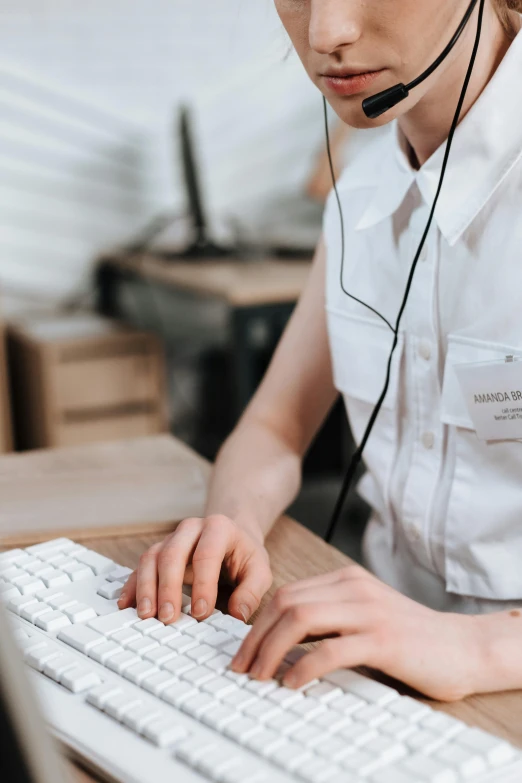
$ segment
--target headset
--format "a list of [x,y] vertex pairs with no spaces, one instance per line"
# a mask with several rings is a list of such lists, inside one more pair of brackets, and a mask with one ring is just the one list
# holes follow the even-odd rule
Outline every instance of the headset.
[[479,7],[476,36],[469,64],[455,113],[448,136],[439,182],[428,220],[411,266],[401,305],[394,326],[378,311],[346,290],[343,281],[345,249],[344,223],[341,202],[337,188],[330,146],[326,99],[323,97],[324,118],[327,152],[334,191],[339,211],[341,235],[341,256],[340,285],[344,293],[374,313],[387,324],[393,335],[392,345],[388,359],[384,386],[372,412],[360,443],[352,456],[324,538],[327,542],[331,542],[348,494],[368,440],[389,388],[393,355],[398,343],[400,325],[408,299],[415,271],[431,225],[442,187],[455,131],[458,123],[474,66],[481,37],[485,0],[472,0],[465,15],[450,42],[436,60],[418,77],[406,85],[398,84],[364,100],[361,106],[368,118],[375,119],[409,96],[410,91],[427,79],[442,63],[453,49],[467,25],[478,3]]

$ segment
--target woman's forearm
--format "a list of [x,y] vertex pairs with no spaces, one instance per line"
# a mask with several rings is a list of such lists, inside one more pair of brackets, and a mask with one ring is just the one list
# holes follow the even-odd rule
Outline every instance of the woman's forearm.
[[275,521],[294,499],[299,490],[301,478],[301,457],[274,431],[262,422],[252,417],[242,421],[224,444],[219,453],[213,470],[205,512],[209,514],[225,514],[262,541]]

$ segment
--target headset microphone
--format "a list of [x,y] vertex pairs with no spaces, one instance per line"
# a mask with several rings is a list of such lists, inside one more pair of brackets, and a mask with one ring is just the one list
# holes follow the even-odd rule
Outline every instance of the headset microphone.
[[456,44],[465,28],[473,12],[478,0],[472,0],[464,17],[450,42],[436,60],[418,77],[406,85],[401,83],[380,92],[364,100],[362,104],[363,109],[367,117],[373,119],[377,118],[400,102],[408,97],[410,91],[421,83],[426,79],[437,69],[450,53]]
[[373,409],[359,445],[351,458],[325,537],[326,542],[331,541],[344,506],[344,502],[362,459],[364,449],[387,394],[390,382],[393,356],[398,343],[400,325],[406,306],[411,288],[416,267],[431,226],[442,187],[455,131],[457,127],[474,66],[481,36],[485,0],[472,0],[464,17],[451,41],[434,63],[416,79],[407,85],[398,84],[363,101],[363,109],[368,117],[374,118],[378,117],[408,96],[410,90],[419,84],[435,71],[448,55],[458,41],[478,2],[479,8],[476,36],[469,64],[449,133],[443,160],[438,186],[427,223],[410,269],[406,287],[394,326],[376,309],[345,290],[343,281],[345,245],[343,212],[337,188],[330,147],[326,101],[323,96],[324,117],[327,150],[332,180],[340,217],[341,247],[340,287],[346,295],[371,311],[387,324],[393,335],[392,344],[387,364],[383,389]]

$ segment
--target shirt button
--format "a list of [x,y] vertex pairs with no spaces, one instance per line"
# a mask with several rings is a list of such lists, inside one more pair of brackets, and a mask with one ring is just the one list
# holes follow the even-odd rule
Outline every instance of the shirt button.
[[432,449],[434,445],[435,438],[433,433],[431,432],[425,432],[422,436],[422,442],[423,446],[427,449]]
[[430,344],[426,341],[422,341],[419,346],[419,353],[421,357],[427,361],[431,358],[431,348]]

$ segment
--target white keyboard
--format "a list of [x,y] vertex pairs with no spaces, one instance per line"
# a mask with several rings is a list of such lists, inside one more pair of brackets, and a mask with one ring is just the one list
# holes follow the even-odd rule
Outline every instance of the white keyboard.
[[[0,553],[0,594],[10,611],[16,638],[37,683],[46,717],[56,735],[89,763],[120,781],[165,783],[210,780],[222,783],[343,783],[456,783],[460,781],[511,783],[522,781],[522,753],[511,745],[350,670],[339,670],[296,691],[281,686],[278,680],[259,682],[233,672],[227,667],[250,626],[218,611],[201,623],[190,616],[190,598],[185,596],[181,618],[167,626],[155,619],[140,620],[134,609],[118,610],[116,602],[130,570],[65,538],[29,547]],[[282,669],[303,652],[297,648],[291,652]]]

